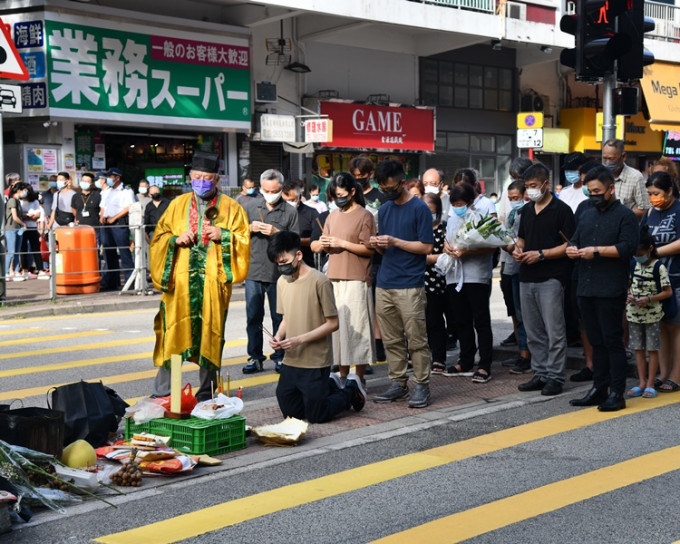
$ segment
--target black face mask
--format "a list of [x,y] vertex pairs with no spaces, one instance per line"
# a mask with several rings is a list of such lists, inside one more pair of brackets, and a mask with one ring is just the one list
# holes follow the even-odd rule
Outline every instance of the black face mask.
[[350,203],[350,198],[346,196],[347,197],[336,197],[334,201],[338,208],[343,209],[349,205]]
[[280,273],[285,276],[292,276],[295,272],[299,266],[299,262],[297,266],[294,264],[295,260],[291,261],[293,262],[278,265],[278,269]]
[[599,194],[595,195],[591,194],[589,198],[591,204],[601,210],[604,210],[609,204],[609,200],[605,198],[605,194]]
[[397,199],[401,196],[402,192],[402,189],[400,185],[398,189],[390,190],[386,190],[380,189],[383,194],[387,199],[388,200],[392,200],[392,201]]
[[356,180],[363,189],[368,188],[370,185],[370,178],[368,177],[364,177],[366,178],[356,178]]
[[155,200],[160,200],[162,195],[159,193],[153,193],[151,196],[152,199]]

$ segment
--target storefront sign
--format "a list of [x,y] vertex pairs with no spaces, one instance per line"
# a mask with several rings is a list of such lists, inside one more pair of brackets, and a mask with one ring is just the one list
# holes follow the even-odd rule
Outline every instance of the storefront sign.
[[262,114],[261,119],[261,125],[260,129],[261,141],[276,142],[294,142],[296,138],[295,116],[288,115]]
[[655,130],[677,130],[680,126],[680,84],[678,80],[678,65],[660,62],[656,62],[644,68],[644,75],[641,84],[649,113],[651,128]]
[[332,131],[332,121],[325,118],[323,119],[311,119],[305,121],[305,142],[318,143],[329,142],[333,140]]
[[329,102],[321,101],[320,106],[320,113],[329,117],[333,122],[333,142],[322,143],[322,146],[381,149],[396,149],[418,151],[433,151],[435,136],[434,109],[428,108],[393,107],[339,102]]
[[195,126],[250,129],[250,65],[248,43],[245,39],[202,35],[184,32],[46,12],[44,24],[50,115],[85,119],[187,125],[187,119],[196,120]]

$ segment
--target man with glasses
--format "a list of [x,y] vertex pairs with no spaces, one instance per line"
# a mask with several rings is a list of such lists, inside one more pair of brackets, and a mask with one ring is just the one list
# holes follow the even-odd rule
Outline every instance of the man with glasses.
[[409,407],[423,408],[430,404],[429,380],[430,376],[430,354],[425,323],[425,312],[426,298],[424,285],[427,255],[431,252],[433,245],[432,215],[428,206],[405,189],[404,170],[400,162],[385,160],[376,169],[376,180],[388,200],[379,210],[379,235],[370,237],[370,246],[383,254],[383,259],[377,279],[376,300],[376,313],[387,355],[391,385],[386,391],[374,398],[374,402],[383,403],[406,400],[409,396],[405,338],[413,363],[413,375],[416,385],[409,401]]

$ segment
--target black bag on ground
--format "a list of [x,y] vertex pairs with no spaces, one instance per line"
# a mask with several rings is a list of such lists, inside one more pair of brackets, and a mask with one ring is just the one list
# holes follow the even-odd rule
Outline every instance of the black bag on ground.
[[108,438],[109,433],[117,431],[119,419],[124,413],[127,404],[112,390],[103,386],[101,382],[94,383],[82,381],[58,387],[52,389],[52,402],[50,407],[64,412],[65,416],[64,421],[65,428],[64,437],[64,446],[78,439],[84,439],[96,448],[102,446]]

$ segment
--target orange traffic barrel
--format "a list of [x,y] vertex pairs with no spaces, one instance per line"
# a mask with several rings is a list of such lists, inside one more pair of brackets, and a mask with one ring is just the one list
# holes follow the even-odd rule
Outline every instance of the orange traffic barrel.
[[56,250],[56,294],[88,294],[100,292],[100,280],[98,251],[94,227],[82,225],[61,227],[55,228]]

